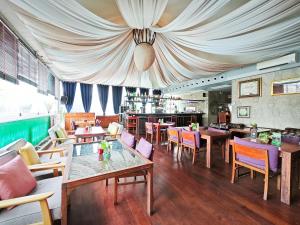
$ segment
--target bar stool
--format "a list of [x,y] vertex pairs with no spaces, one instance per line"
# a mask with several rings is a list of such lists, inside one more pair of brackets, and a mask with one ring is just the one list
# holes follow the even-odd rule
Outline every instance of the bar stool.
[[135,131],[136,134],[138,134],[138,117],[136,116],[127,116],[125,124],[126,128],[129,133],[130,129]]

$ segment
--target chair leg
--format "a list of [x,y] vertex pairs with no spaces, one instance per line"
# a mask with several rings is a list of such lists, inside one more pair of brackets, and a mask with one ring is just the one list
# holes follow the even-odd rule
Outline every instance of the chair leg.
[[116,206],[117,202],[118,188],[118,178],[115,178],[114,181],[114,203]]
[[235,163],[233,163],[232,168],[232,176],[231,183],[234,183],[235,181],[236,172],[236,168],[235,165],[236,167]]
[[252,180],[254,177],[254,171],[252,170],[250,170],[250,176]]
[[264,194],[263,199],[266,200],[267,200],[268,194],[268,187],[269,177],[267,172],[265,175],[265,179],[264,183],[265,181],[264,186]]
[[193,157],[192,164],[196,163],[195,162],[196,149],[194,147],[193,152]]
[[106,186],[108,186],[108,179],[106,179]]
[[279,175],[281,174],[277,175],[277,190],[280,190],[281,188],[281,175]]

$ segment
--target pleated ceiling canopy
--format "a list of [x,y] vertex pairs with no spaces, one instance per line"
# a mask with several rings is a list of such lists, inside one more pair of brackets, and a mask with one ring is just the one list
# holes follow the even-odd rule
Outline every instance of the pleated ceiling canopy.
[[[300,48],[300,0],[294,0],[193,0],[68,0],[64,1],[58,0],[45,1],[37,0],[0,0],[1,8],[1,13],[13,26],[18,32],[43,58],[49,66],[62,80],[117,85],[160,88],[188,80],[210,76],[234,68],[286,54]],[[153,46],[155,54],[155,61],[147,71],[138,71],[134,63],[134,52],[136,45],[133,39],[132,29],[148,28],[157,34]]]

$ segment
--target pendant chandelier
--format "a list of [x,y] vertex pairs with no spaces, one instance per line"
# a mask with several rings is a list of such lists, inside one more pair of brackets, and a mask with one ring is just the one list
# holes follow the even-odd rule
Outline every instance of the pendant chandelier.
[[134,61],[136,66],[139,71],[145,71],[149,69],[153,63],[155,59],[155,52],[153,46],[152,46],[155,40],[156,34],[156,33],[147,28],[143,28],[145,29],[133,29],[133,38],[136,44],[136,46],[134,52]]

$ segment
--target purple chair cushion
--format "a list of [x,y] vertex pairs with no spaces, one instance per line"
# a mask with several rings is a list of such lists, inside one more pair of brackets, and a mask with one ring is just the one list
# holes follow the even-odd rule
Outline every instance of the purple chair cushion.
[[142,154],[144,156],[149,159],[151,159],[152,154],[153,150],[153,145],[147,141],[143,138],[141,138],[137,146],[136,145],[136,150]]
[[[278,148],[272,145],[255,143],[248,140],[241,139],[237,137],[234,137],[234,142],[241,145],[253,148],[260,149],[264,149],[268,150],[269,164],[270,170],[274,172],[277,172],[278,166]],[[258,160],[248,157],[237,154],[237,156],[236,156],[239,161],[252,165],[259,168],[263,169],[265,168],[264,161],[260,160]]]
[[121,140],[127,145],[132,148],[134,148],[135,144],[135,137],[131,134],[125,131],[123,131],[121,135]]
[[227,133],[227,131],[225,130],[218,129],[216,128],[208,127],[208,131],[211,131],[223,133]]
[[[190,131],[182,130],[182,133],[194,133],[195,135],[196,143],[196,147],[199,148],[200,148],[200,132],[198,131]],[[182,138],[182,143],[185,144],[189,145],[193,145],[195,143],[192,143],[192,141],[185,139]]]

